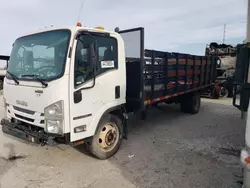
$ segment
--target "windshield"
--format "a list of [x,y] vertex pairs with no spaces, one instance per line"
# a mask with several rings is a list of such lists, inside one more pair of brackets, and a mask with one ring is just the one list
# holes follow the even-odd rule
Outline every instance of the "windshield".
[[[67,54],[69,44],[70,34],[70,30],[54,30],[56,31],[51,31],[32,35],[20,38],[16,40],[13,46],[8,67],[8,72],[16,76],[19,80],[26,79],[33,80],[37,80],[37,77],[43,80],[52,80],[58,78],[63,75]],[[11,75],[7,74],[6,77],[12,79]]]

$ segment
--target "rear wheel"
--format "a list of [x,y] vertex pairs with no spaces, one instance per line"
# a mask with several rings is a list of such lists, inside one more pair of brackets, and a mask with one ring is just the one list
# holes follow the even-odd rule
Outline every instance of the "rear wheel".
[[195,114],[199,112],[201,99],[200,98],[200,94],[198,93],[191,93],[189,94],[188,94],[182,97],[180,103],[180,107],[182,112],[186,113]]
[[122,121],[116,116],[109,114],[108,114],[103,117],[98,126],[97,130],[90,143],[89,148],[90,152],[95,156],[100,159],[106,159],[114,155],[118,150],[121,144],[123,136],[123,128]]

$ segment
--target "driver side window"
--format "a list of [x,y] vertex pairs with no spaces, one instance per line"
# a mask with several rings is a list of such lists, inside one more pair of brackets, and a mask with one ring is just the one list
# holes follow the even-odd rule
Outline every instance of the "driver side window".
[[[78,41],[77,43],[75,57],[75,73],[74,78],[75,86],[81,85],[81,84],[94,78],[94,76],[99,76],[108,72],[109,71],[113,70],[118,68],[118,60],[117,41],[116,39],[108,36],[96,35],[90,36],[85,34],[80,36]],[[95,66],[90,63],[91,62],[90,57],[90,44],[94,44],[95,43],[97,50]]]
[[[93,67],[94,66],[90,64],[90,60],[88,60],[89,56],[89,44],[91,44],[92,43],[87,43],[86,37],[87,38],[90,36],[85,36],[80,38],[82,39],[78,41],[76,49],[75,60],[75,86],[79,85],[93,78],[94,74]],[[85,42],[86,39],[86,43],[81,42],[83,41],[83,37]],[[90,39],[88,40],[93,40],[94,39]],[[90,41],[92,42],[94,41]]]

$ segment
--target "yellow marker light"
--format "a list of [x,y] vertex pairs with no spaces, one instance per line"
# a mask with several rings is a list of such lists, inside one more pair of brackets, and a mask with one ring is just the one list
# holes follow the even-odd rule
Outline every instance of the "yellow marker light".
[[77,22],[76,26],[81,27],[82,27],[82,24],[79,22]]
[[95,27],[95,29],[104,30],[104,27],[100,26],[96,26],[98,27]]

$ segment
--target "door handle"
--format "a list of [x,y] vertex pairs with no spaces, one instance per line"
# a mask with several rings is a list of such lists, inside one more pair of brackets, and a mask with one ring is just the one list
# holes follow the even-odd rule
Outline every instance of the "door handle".
[[116,86],[115,89],[115,99],[119,99],[120,97],[120,86]]

